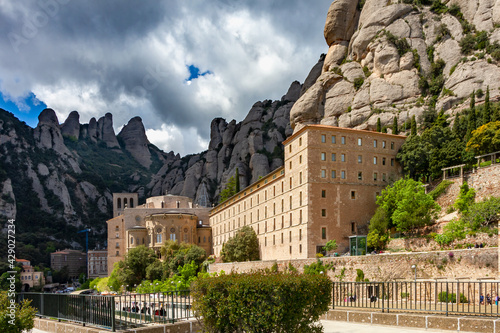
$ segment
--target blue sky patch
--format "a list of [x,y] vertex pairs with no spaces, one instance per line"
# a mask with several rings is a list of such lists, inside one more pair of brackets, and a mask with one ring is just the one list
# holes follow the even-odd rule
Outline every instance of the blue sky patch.
[[29,126],[34,128],[38,123],[38,116],[43,109],[47,108],[46,104],[38,99],[35,94],[31,93],[24,98],[20,100],[15,103],[11,101],[4,97],[3,93],[0,90],[0,108],[4,109],[11,112],[20,120],[26,122]]
[[188,79],[184,80],[188,82],[201,76],[203,76],[208,74],[212,74],[212,72],[208,70],[204,72],[200,72],[200,69],[194,65],[189,65],[188,67],[187,65],[190,75]]

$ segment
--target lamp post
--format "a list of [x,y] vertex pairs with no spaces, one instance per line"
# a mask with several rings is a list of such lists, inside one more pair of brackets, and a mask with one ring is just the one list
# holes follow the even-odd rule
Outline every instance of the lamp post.
[[416,265],[412,265],[411,267],[414,271],[414,280],[416,283],[417,276]]

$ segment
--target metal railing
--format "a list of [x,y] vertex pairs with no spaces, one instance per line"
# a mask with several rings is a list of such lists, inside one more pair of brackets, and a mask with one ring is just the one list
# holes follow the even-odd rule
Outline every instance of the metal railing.
[[31,306],[37,309],[37,315],[76,322],[104,328],[108,329],[115,330],[115,304],[113,296],[93,296],[65,294],[33,293],[19,293],[19,301],[26,299],[31,301]]
[[111,330],[122,329],[140,326],[151,323],[172,323],[179,320],[189,319],[194,317],[191,307],[190,291],[173,291],[169,292],[160,292],[148,294],[131,294],[111,296],[102,296],[38,293],[18,293],[18,301],[31,300],[31,306],[36,307],[38,316],[54,318],[60,320],[66,320]]
[[333,282],[333,308],[347,308],[370,309],[386,311],[440,313],[448,315],[455,314],[479,315],[484,316],[498,316],[500,312],[499,306],[500,288],[500,281],[452,281],[439,281],[408,281],[386,282]]

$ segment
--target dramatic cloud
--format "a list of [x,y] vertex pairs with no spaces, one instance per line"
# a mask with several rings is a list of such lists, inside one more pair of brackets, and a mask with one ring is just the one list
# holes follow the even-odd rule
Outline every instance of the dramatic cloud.
[[322,34],[326,15],[331,0],[299,1],[252,1],[230,0],[144,1],[123,0],[91,1],[61,0],[17,1],[0,0],[0,41],[3,46],[0,55],[0,91],[4,97],[24,108],[27,104],[22,101],[33,96],[55,110],[61,123],[73,109],[79,111],[82,123],[109,112],[113,113],[116,131],[133,116],[139,115],[143,119],[150,141],[166,151],[172,150],[182,155],[207,149],[210,122],[214,117],[242,120],[256,100],[280,99],[294,80],[303,81],[320,54],[328,50]]

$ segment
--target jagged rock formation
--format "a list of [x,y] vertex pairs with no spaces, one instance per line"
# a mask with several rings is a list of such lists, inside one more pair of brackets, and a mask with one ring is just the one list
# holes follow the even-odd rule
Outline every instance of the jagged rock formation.
[[124,126],[120,133],[118,135],[119,138],[122,139],[126,150],[130,152],[135,159],[142,165],[147,168],[149,168],[152,162],[151,159],[151,154],[148,147],[149,143],[146,134],[142,120],[140,117],[135,117],[130,120],[128,124]]
[[80,126],[79,119],[80,117],[78,112],[76,111],[72,111],[69,115],[65,122],[63,123],[61,127],[61,131],[63,136],[67,136],[73,138],[77,140],[79,138],[80,134]]
[[[500,77],[499,56],[482,49],[475,53],[464,52],[461,42],[465,38],[473,39],[478,37],[474,34],[483,30],[491,44],[500,40],[500,0],[467,1],[463,0],[442,1],[447,5],[428,7],[414,5],[412,0],[399,1],[366,0],[360,12],[358,1],[337,0],[332,3],[327,16],[324,33],[329,49],[322,67],[322,72],[297,102],[291,111],[291,125],[295,130],[310,122],[353,128],[375,130],[379,117],[382,125],[390,128],[395,115],[400,126],[414,115],[419,118],[427,107],[435,107],[438,111],[442,109],[449,115],[453,116],[467,106],[469,96],[475,90],[485,91],[489,87],[492,101],[500,97]],[[424,91],[425,84],[433,84],[442,77],[443,83],[433,91]],[[436,67],[444,61],[444,68]],[[481,97],[475,101],[482,102]]]

